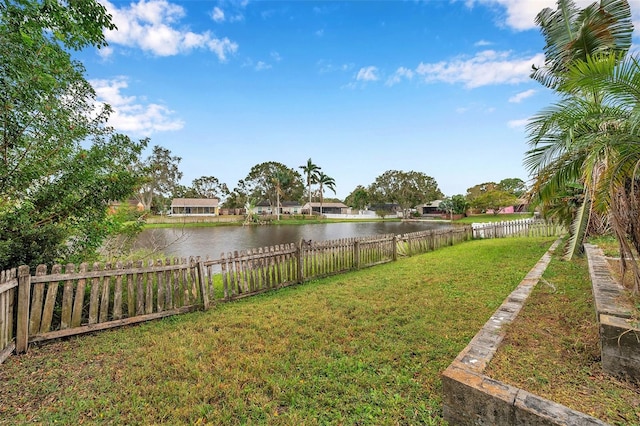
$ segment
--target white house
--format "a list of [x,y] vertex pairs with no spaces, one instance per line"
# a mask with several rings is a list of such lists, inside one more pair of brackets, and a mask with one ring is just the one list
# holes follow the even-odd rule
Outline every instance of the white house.
[[202,215],[210,215],[208,216],[218,215],[219,207],[219,199],[215,198],[208,199],[192,198],[176,198],[172,200],[170,211],[170,215],[181,215],[185,216]]
[[349,212],[349,207],[344,204],[340,202],[327,202],[325,203],[314,202],[310,203],[306,203],[302,208],[302,211],[308,213],[311,207],[313,213],[321,214],[320,210],[322,205],[322,214],[345,214]]

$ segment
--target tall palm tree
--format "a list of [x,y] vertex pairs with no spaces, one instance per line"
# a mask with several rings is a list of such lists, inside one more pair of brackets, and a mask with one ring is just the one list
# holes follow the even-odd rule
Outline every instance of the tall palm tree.
[[591,204],[594,199],[595,183],[599,181],[604,170],[602,161],[611,160],[601,144],[606,137],[601,130],[601,124],[619,119],[620,111],[610,108],[603,96],[601,89],[593,85],[578,84],[579,78],[576,74],[580,64],[584,64],[593,57],[605,55],[615,62],[623,58],[630,46],[633,28],[628,0],[602,0],[583,9],[577,8],[572,0],[558,0],[557,10],[546,8],[537,15],[536,20],[545,38],[545,66],[533,70],[532,77],[544,85],[558,91],[563,97],[559,103],[543,111],[534,118],[529,124],[530,144],[534,147],[527,154],[525,162],[537,180],[534,186],[535,198],[543,204],[549,204],[561,198],[559,194],[567,192],[565,187],[578,184],[584,186],[583,205],[574,211],[574,220],[567,257],[571,257],[581,248],[588,221],[593,211]]
[[298,167],[303,170],[303,171],[306,176],[306,180],[309,197],[309,215],[313,214],[312,213],[311,202],[311,196],[312,194],[311,189],[311,185],[317,182],[319,173],[321,169],[320,167],[313,163],[311,158],[309,158],[306,164]]
[[320,215],[324,214],[323,213],[323,197],[324,187],[332,190],[334,194],[336,193],[335,188],[335,180],[322,172],[318,173],[317,183],[319,184],[320,204]]
[[[548,199],[566,190],[571,182],[582,184],[584,200],[576,211],[568,253],[575,252],[581,244],[588,217],[594,213],[607,217],[620,246],[623,271],[628,267],[626,260],[640,254],[640,63],[634,58],[621,59],[614,53],[589,56],[585,61],[576,62],[568,66],[562,85],[565,95],[557,104],[543,111],[531,121],[529,128],[533,149],[528,152],[525,162],[536,177],[536,189],[541,199]],[[635,277],[634,292],[638,292],[640,284],[640,268],[633,260],[631,264]],[[598,96],[585,96],[585,93],[594,93]]]

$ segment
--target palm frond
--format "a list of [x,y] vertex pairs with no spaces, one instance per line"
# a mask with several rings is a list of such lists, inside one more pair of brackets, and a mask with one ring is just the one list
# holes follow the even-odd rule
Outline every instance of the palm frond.
[[570,235],[565,252],[564,259],[567,260],[571,260],[576,255],[582,252],[584,239],[589,221],[591,210],[591,200],[587,190],[584,199],[582,203],[576,212],[574,219],[570,227]]

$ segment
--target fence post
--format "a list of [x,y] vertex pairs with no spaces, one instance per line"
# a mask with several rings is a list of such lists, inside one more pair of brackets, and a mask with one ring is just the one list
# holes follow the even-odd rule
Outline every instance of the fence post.
[[302,283],[304,279],[303,266],[303,247],[304,241],[305,240],[301,239],[297,247],[297,254],[296,252],[297,257],[298,275],[297,280],[298,278],[298,283]]
[[31,289],[30,270],[28,266],[23,265],[19,267],[18,274],[18,278],[19,282],[18,291],[17,320],[16,325],[16,353],[26,353],[28,348],[29,318],[30,303]]
[[205,311],[209,309],[209,298],[208,289],[205,277],[204,269],[204,265],[202,259],[198,256],[196,265],[198,278],[200,287],[200,291],[203,303],[203,308]]
[[397,235],[394,234],[393,236],[392,243],[392,261],[397,261],[397,246],[398,242],[397,239]]
[[354,264],[353,266],[356,270],[360,268],[360,257],[359,240],[356,239],[354,242],[354,254],[353,258],[354,260]]

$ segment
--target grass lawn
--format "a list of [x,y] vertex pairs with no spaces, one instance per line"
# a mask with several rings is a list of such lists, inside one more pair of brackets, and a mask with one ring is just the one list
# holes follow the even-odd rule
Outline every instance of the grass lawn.
[[357,424],[442,424],[440,375],[547,249],[553,239],[513,238],[469,242],[372,268],[327,278],[217,307],[210,310],[31,348],[27,355],[10,357],[0,368],[0,423],[11,424],[32,422],[74,424],[93,422],[117,424],[267,424],[274,425]]

